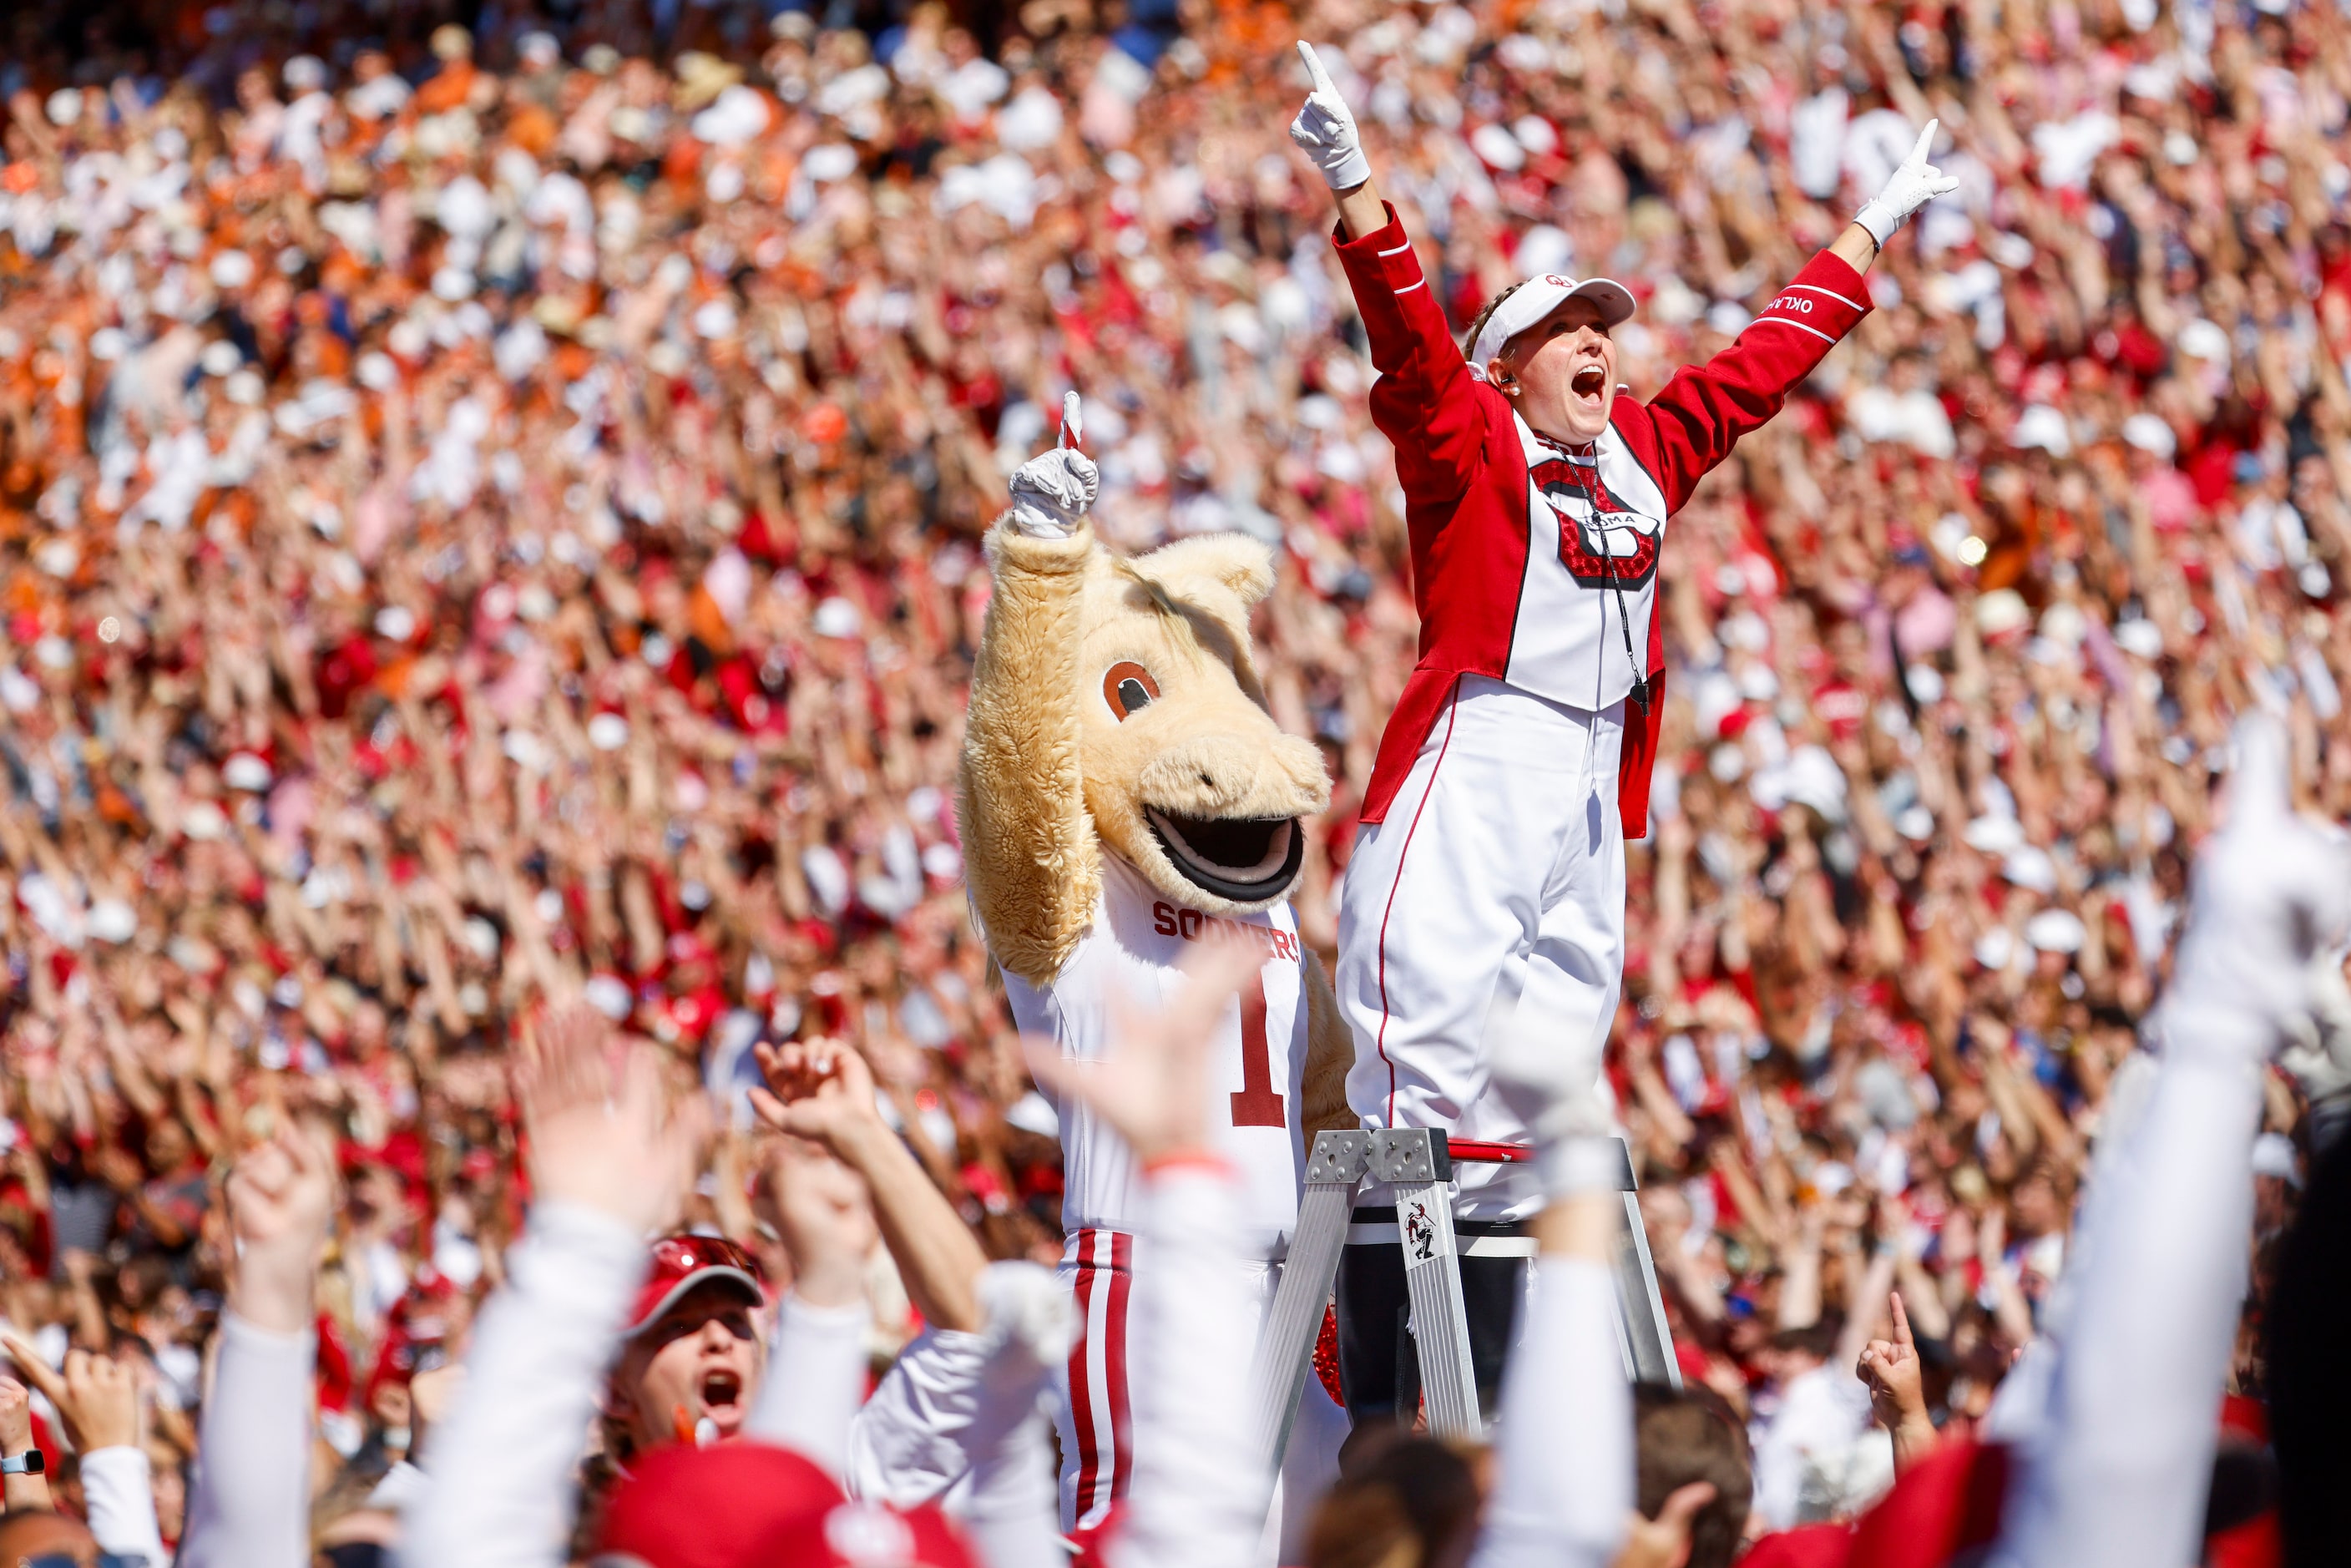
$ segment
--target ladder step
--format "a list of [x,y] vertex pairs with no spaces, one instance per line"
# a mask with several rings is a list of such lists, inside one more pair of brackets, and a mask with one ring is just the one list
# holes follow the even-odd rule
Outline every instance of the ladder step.
[[[1251,1430],[1260,1459],[1270,1469],[1280,1467],[1345,1245],[1394,1244],[1404,1249],[1412,1344],[1429,1428],[1439,1436],[1474,1440],[1484,1434],[1458,1259],[1464,1257],[1533,1259],[1539,1251],[1533,1238],[1485,1224],[1456,1225],[1451,1210],[1452,1155],[1444,1132],[1425,1129],[1321,1132],[1310,1150],[1298,1221],[1253,1363]],[[1630,1154],[1619,1140],[1625,1225],[1618,1234],[1614,1262],[1619,1344],[1628,1378],[1682,1386],[1639,1207]],[[1367,1179],[1392,1188],[1396,1218],[1388,1220],[1381,1208],[1354,1209],[1355,1194]]]

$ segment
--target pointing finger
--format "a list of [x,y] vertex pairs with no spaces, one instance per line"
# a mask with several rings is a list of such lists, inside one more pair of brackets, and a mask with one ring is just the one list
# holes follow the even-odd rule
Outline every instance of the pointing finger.
[[1308,70],[1315,92],[1327,92],[1336,96],[1336,89],[1325,68],[1322,65],[1312,46],[1301,39],[1296,47]]
[[1073,389],[1064,394],[1059,445],[1061,449],[1076,448],[1082,440],[1082,418],[1080,394]]
[[1890,1294],[1891,1315],[1896,1342],[1906,1350],[1915,1350],[1915,1341],[1900,1293],[1896,1291]]
[[1917,163],[1924,163],[1931,154],[1933,142],[1939,125],[1938,118],[1930,120],[1921,131],[1907,161]]

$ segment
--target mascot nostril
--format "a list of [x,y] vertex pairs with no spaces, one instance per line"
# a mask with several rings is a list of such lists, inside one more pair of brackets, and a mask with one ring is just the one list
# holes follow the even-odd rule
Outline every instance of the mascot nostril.
[[[960,780],[960,814],[968,892],[1019,1028],[1073,1058],[1103,1055],[1123,1006],[1156,1007],[1189,983],[1184,969],[1206,941],[1239,938],[1264,957],[1208,1045],[1213,1148],[1241,1181],[1238,1225],[1244,1245],[1270,1269],[1279,1268],[1296,1222],[1305,1149],[1317,1131],[1357,1127],[1343,1088],[1354,1051],[1319,957],[1302,943],[1289,897],[1303,873],[1308,823],[1329,808],[1330,788],[1320,751],[1272,721],[1254,664],[1249,609],[1273,586],[1273,553],[1244,535],[1196,535],[1134,559],[1115,558],[1097,544],[1084,515],[1097,486],[1092,463],[1064,447],[1032,459],[1013,479],[1014,507],[987,538],[994,585],[972,679]],[[1155,1431],[1125,1392],[1124,1270],[1144,1186],[1125,1149],[1081,1108],[1062,1106],[1064,1270],[1092,1309],[1069,1395],[1083,1412],[1060,1411],[1065,1530],[1099,1527],[1123,1493],[1133,1466],[1179,1435]],[[1334,1464],[1344,1415],[1312,1384],[1290,1445],[1310,1475]],[[1132,1408],[1134,1427],[1113,1448],[1111,1411]]]

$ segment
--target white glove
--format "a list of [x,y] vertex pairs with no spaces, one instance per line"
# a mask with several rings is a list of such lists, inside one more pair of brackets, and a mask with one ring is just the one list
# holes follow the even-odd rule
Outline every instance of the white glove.
[[1011,476],[1012,522],[1020,532],[1033,538],[1068,539],[1099,495],[1099,474],[1095,465],[1075,447],[1081,435],[1078,393],[1066,393],[1060,444],[1023,464]]
[[2239,760],[2228,794],[2228,821],[2199,854],[2192,887],[2191,910],[2165,1008],[2165,1040],[2172,1051],[2263,1060],[2325,999],[2313,982],[2315,960],[2337,946],[2351,918],[2351,852],[2341,835],[2302,820],[2291,806],[2284,734],[2274,721],[2256,715],[2240,723],[2236,736]]
[[2346,986],[2342,951],[2330,948],[2319,954],[2311,967],[2309,1012],[2284,1023],[2287,1043],[2280,1054],[2279,1063],[2295,1079],[2313,1105],[2345,1100],[2351,1092],[2351,986]]
[[1529,1127],[1537,1147],[1537,1171],[1545,1192],[1553,1197],[1611,1189],[1616,1186],[1623,1161],[1607,1112],[1597,1092],[1598,1062],[1589,1052],[1562,1046],[1556,1036],[1538,1028],[1514,1027],[1503,1030],[1490,1061],[1490,1083],[1502,1103]]
[[1031,1263],[1015,1261],[990,1264],[979,1278],[977,1292],[986,1322],[985,1332],[997,1353],[1008,1353],[1046,1369],[1064,1364],[1082,1329],[1071,1291],[1049,1270]]
[[987,1396],[981,1402],[982,1416],[975,1425],[975,1436],[1021,1423],[1033,1410],[1051,1374],[1064,1366],[1084,1327],[1071,1291],[1048,1270],[1030,1262],[1016,1260],[991,1263],[978,1279],[977,1293],[984,1314],[987,1348],[979,1382]]
[[1341,192],[1364,184],[1370,178],[1370,166],[1362,150],[1361,136],[1354,117],[1311,45],[1300,40],[1296,47],[1309,72],[1312,90],[1290,127],[1290,139],[1315,163],[1331,189]]
[[1882,248],[1895,231],[1928,202],[1957,190],[1959,183],[1955,176],[1947,176],[1928,161],[1940,120],[1929,120],[1911,151],[1878,194],[1864,205],[1852,220],[1868,230]]

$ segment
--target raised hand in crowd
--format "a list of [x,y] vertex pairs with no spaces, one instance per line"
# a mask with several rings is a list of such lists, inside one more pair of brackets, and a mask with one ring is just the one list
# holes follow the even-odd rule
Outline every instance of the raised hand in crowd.
[[1114,1031],[1119,1045],[1102,1061],[1065,1057],[1047,1040],[1024,1040],[1029,1067],[1038,1082],[1056,1093],[1080,1099],[1121,1137],[1145,1169],[1157,1162],[1205,1155],[1211,1147],[1208,1048],[1213,1024],[1244,982],[1262,963],[1261,952],[1238,938],[1208,939],[1188,971],[1190,983],[1175,1001],[1149,1010],[1129,1001],[1119,1007]]
[[618,1037],[603,1016],[583,1002],[555,1009],[523,1033],[515,1081],[533,1187],[538,1200],[580,1205],[645,1233],[658,1229],[674,1218],[693,1179],[700,1144],[709,1126],[707,1103],[699,1092],[676,1093],[669,1082],[663,1056],[652,1043]]
[[1892,1329],[1891,1339],[1872,1339],[1863,1350],[1855,1372],[1869,1388],[1874,1417],[1892,1437],[1896,1471],[1906,1469],[1936,1443],[1938,1436],[1924,1396],[1923,1369],[1902,1297],[1898,1292],[1888,1295]]
[[67,1437],[78,1452],[133,1445],[140,1437],[140,1395],[137,1377],[129,1366],[110,1356],[77,1348],[68,1351],[60,1367],[51,1367],[33,1346],[11,1331],[0,1328],[0,1343],[27,1381],[55,1409],[64,1423]]
[[872,1072],[862,1054],[835,1040],[756,1047],[766,1084],[751,1091],[752,1104],[768,1125],[787,1136],[767,1165],[779,1211],[779,1228],[830,1261],[822,1270],[836,1276],[846,1265],[845,1246],[855,1239],[856,1205],[828,1170],[812,1169],[808,1153],[790,1147],[789,1139],[809,1139],[862,1181],[870,1196],[871,1214],[897,1263],[910,1299],[928,1321],[950,1329],[977,1330],[984,1320],[976,1288],[987,1260],[973,1233],[939,1192],[929,1174],[880,1114]]
[[792,1290],[811,1305],[838,1306],[863,1298],[868,1267],[879,1238],[873,1201],[865,1178],[825,1147],[789,1135],[775,1139],[763,1169],[773,1223],[793,1263]]
[[337,1186],[329,1157],[308,1127],[285,1125],[241,1156],[225,1185],[237,1255],[228,1300],[233,1310],[255,1326],[285,1334],[306,1333],[312,1327],[317,1272],[333,1215]]

